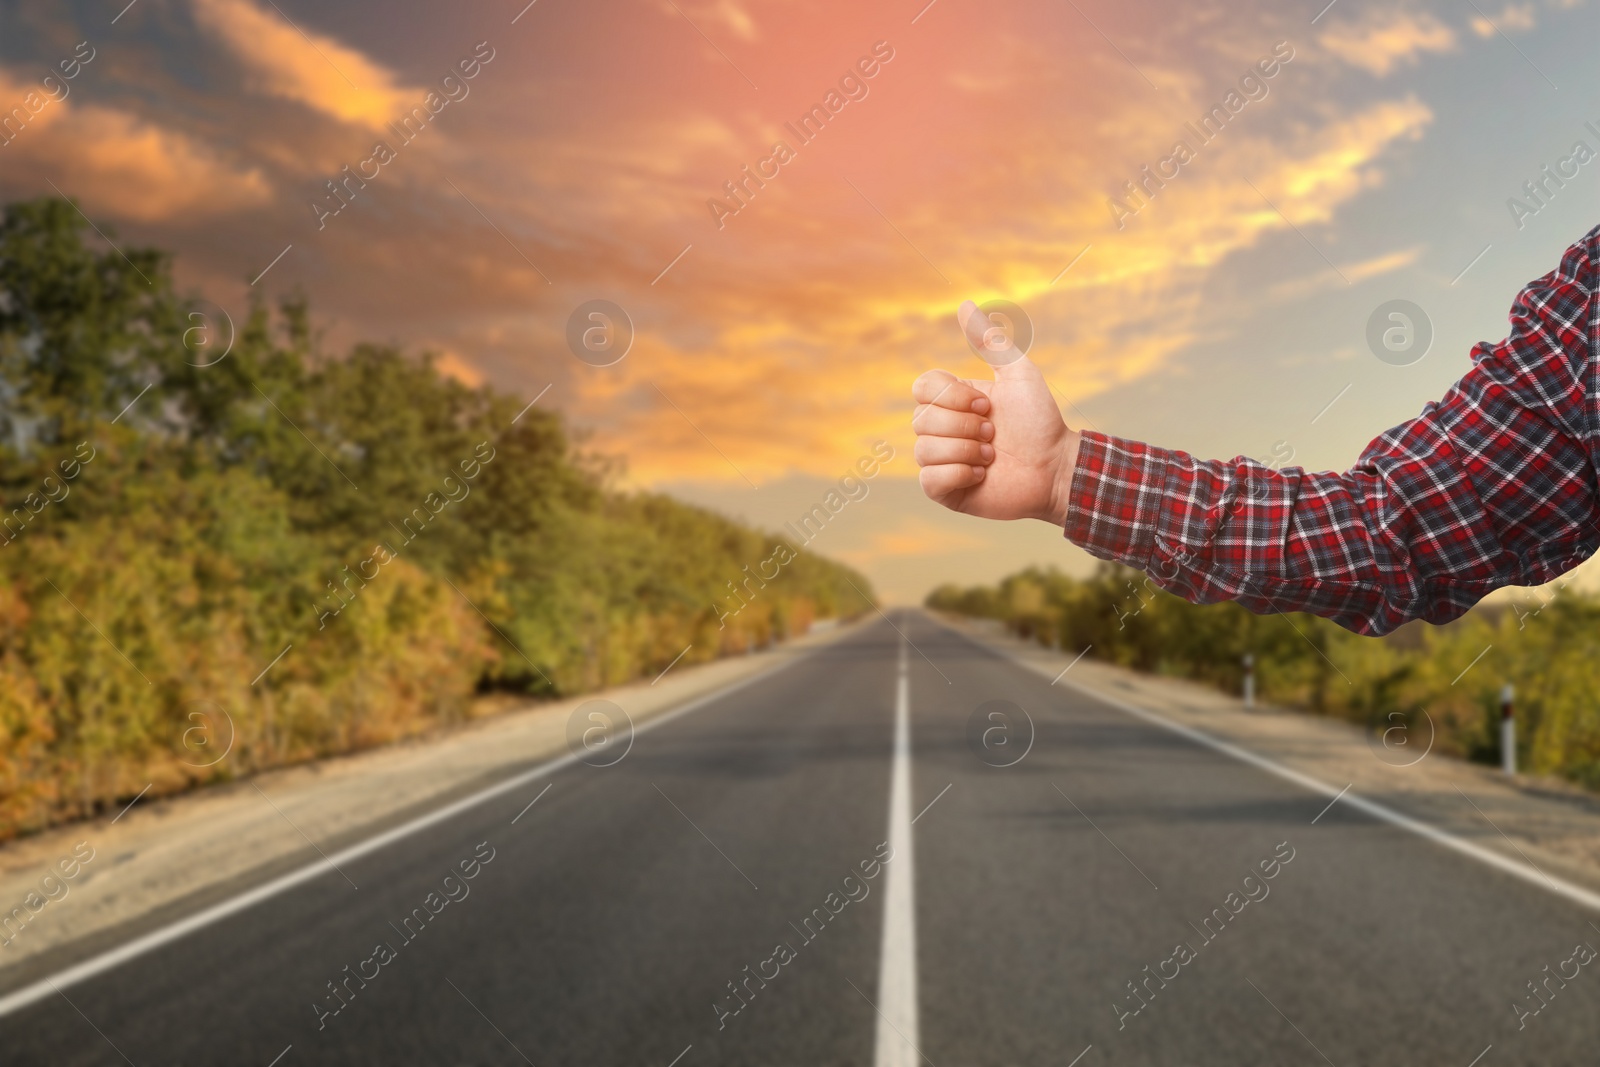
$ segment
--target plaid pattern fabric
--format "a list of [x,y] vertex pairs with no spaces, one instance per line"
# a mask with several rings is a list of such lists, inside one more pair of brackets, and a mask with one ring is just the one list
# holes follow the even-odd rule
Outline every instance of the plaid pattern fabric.
[[1496,587],[1549,583],[1600,547],[1600,484],[1596,484],[1600,442],[1600,371],[1594,359],[1600,316],[1595,297],[1599,226],[1566,252],[1559,268],[1525,287],[1510,310],[1511,334],[1502,342],[1474,346],[1471,369],[1440,400],[1370,443],[1352,469],[1343,473],[1270,468],[1241,456],[1223,463],[1093,432],[1084,432],[1071,488],[1065,536],[1092,554],[1146,571],[1157,585],[1198,604],[1233,599],[1256,613],[1308,611],[1362,634],[1382,634],[1409,620],[1451,621]]

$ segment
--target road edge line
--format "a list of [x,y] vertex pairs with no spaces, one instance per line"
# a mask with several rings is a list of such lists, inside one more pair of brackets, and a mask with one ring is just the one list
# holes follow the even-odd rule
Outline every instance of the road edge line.
[[[1343,802],[1376,819],[1412,833],[1587,908],[1600,912],[1600,894],[1564,879],[1557,878],[1381,804],[1351,792],[1344,792]],[[1341,789],[1261,755],[1112,696],[1063,678],[1060,683],[1091,699],[1178,734],[1191,741],[1325,797],[1338,798]],[[1041,676],[1047,674],[1008,649],[992,646],[936,618],[937,623],[981,647],[986,648]]]
[[[0,1018],[4,1018],[60,991],[112,970],[132,960],[233,915],[238,914],[317,877],[333,873],[338,865],[359,859],[580,761],[580,754],[569,752],[388,830],[210,906],[190,916],[162,926],[0,996]],[[808,659],[836,642],[827,641],[805,650],[793,658],[711,692],[650,718],[633,730],[634,737],[748,687]]]

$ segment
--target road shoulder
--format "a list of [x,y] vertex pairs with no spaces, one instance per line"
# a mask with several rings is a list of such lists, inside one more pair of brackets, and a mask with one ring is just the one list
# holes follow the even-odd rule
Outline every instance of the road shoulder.
[[[265,773],[182,796],[140,802],[124,813],[59,827],[0,846],[0,917],[20,907],[28,918],[21,932],[0,948],[0,991],[16,988],[56,968],[310,862],[548,760],[568,754],[568,719],[584,703],[601,698],[622,708],[638,727],[687,704],[795,661],[872,623],[875,615],[754,653],[676,669],[656,680],[504,712],[428,738]],[[93,850],[69,880],[51,873],[70,868]]]

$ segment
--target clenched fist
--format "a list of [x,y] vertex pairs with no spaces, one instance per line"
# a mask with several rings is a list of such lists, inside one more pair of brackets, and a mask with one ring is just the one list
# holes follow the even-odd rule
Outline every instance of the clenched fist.
[[969,300],[958,309],[958,324],[972,345],[994,369],[994,381],[961,379],[945,370],[929,370],[913,383],[913,397],[918,403],[911,425],[917,436],[914,455],[920,467],[920,483],[927,497],[957,512],[993,519],[1039,518],[1062,526],[1066,520],[1069,487],[1077,457],[1078,434],[1066,427],[1041,371]]

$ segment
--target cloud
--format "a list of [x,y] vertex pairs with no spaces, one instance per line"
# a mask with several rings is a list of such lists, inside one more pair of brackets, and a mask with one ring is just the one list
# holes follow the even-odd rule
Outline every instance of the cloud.
[[[508,91],[483,96],[444,148],[406,160],[314,247],[318,302],[363,331],[395,332],[438,348],[442,373],[524,389],[529,400],[548,384],[601,451],[624,454],[641,484],[703,477],[743,488],[742,475],[761,485],[790,472],[832,477],[880,437],[895,443],[909,474],[908,383],[930,364],[983,374],[953,327],[953,310],[962,297],[1004,296],[1026,306],[1039,326],[1035,356],[1070,405],[1160,374],[1184,374],[1184,351],[1230,331],[1245,312],[1207,290],[1228,258],[1265,246],[1291,264],[1271,281],[1316,268],[1315,285],[1332,277],[1252,184],[1353,276],[1399,268],[1392,245],[1341,250],[1321,226],[1385,178],[1384,155],[1426,126],[1432,114],[1416,101],[1331,102],[1316,82],[1320,68],[1298,59],[1121,232],[1111,224],[1106,195],[1185,135],[1180,122],[1223,94],[1245,64],[1185,75],[1182,62],[1141,58],[1142,67],[1185,87],[1179,111],[1130,86],[1139,76],[1123,67],[1061,68],[1047,43],[1017,32],[1015,78],[983,79],[953,29],[947,53],[886,63],[872,90],[721,230],[707,218],[705,200],[782,135],[782,120],[818,92],[813,75],[762,85],[775,99],[730,106],[720,94],[603,98],[588,112],[560,107],[572,86],[560,73],[530,67]],[[331,124],[295,122],[289,138],[252,137],[245,167],[199,139],[122,113],[82,110],[53,121],[98,124],[94,136],[63,137],[45,173],[111,216],[172,218],[259,201],[272,192],[254,165],[277,177],[289,169],[262,146],[310,152],[347,134]],[[381,122],[400,101],[397,77],[330,39],[309,43],[263,0],[190,0],[206,36],[221,40],[263,90],[352,122]],[[639,331],[629,358],[612,368],[588,368],[567,354],[563,327],[574,306],[600,295],[624,304]],[[713,0],[677,1],[720,45],[728,43]],[[380,95],[354,101],[335,66]],[[777,10],[756,8],[769,38],[780,35]],[[969,131],[960,155],[949,151],[948,129]],[[692,250],[663,279],[656,276],[692,242]],[[815,69],[837,70],[832,45]],[[268,282],[288,285],[287,262]],[[953,88],[952,70],[974,79]]]
[[[1373,257],[1357,263],[1341,265],[1340,271],[1351,285],[1414,265],[1419,259],[1423,251],[1421,245]],[[1312,276],[1277,283],[1268,290],[1270,298],[1276,301],[1298,300],[1330,285],[1329,275],[1324,271]],[[1343,281],[1334,278],[1333,284],[1344,285]]]
[[1483,14],[1475,15],[1471,21],[1472,28],[1480,37],[1487,38],[1495,36],[1499,32],[1528,31],[1536,26],[1535,9],[1531,3],[1510,3],[1496,16],[1486,18]]
[[[75,95],[49,104],[1,150],[9,177],[29,176],[43,186],[47,177],[95,213],[142,222],[208,217],[267,204],[274,194],[271,185],[258,168],[233,162],[194,137],[131,113],[99,105],[77,106]],[[19,99],[31,89],[0,70],[0,99]]]
[[1334,210],[1362,189],[1382,184],[1382,174],[1370,166],[1381,152],[1399,141],[1419,140],[1433,117],[1432,110],[1415,98],[1377,103],[1360,113],[1335,122],[1320,133],[1318,145],[1302,158],[1288,162],[1266,181],[1262,190],[1298,225],[1331,220]]
[[[909,382],[930,364],[979,375],[985,368],[961,346],[952,318],[960,298],[1003,296],[1027,307],[1039,330],[1034,356],[1071,404],[1161,373],[1198,341],[1227,334],[1242,313],[1207,296],[1208,279],[1226,259],[1280,237],[1291,239],[1277,254],[1317,271],[1299,285],[1308,292],[1342,281],[1301,243],[1289,220],[1324,247],[1352,282],[1403,268],[1417,259],[1417,248],[1341,252],[1317,233],[1346,205],[1386,181],[1385,157],[1421,135],[1433,118],[1428,106],[1407,97],[1274,128],[1270,111],[1242,115],[1121,232],[1112,228],[1105,195],[1083,179],[1114,153],[1129,159],[1128,130],[1168,129],[1151,140],[1170,149],[1173,118],[1133,103],[1082,147],[1031,141],[1002,124],[968,157],[1002,162],[953,170],[938,187],[853,175],[893,228],[820,159],[770,183],[727,230],[604,245],[602,220],[620,201],[637,209],[626,236],[697,210],[713,175],[734,170],[722,157],[734,139],[724,125],[675,113],[662,117],[662,131],[694,133],[695,153],[660,154],[666,133],[622,138],[609,167],[559,170],[590,152],[583,141],[525,153],[539,188],[567,188],[579,173],[589,182],[590,197],[555,196],[580,212],[563,223],[541,205],[474,189],[470,193],[557,280],[552,307],[534,312],[528,302],[547,290],[491,232],[454,233],[480,315],[474,334],[437,339],[457,352],[493,351],[501,367],[515,366],[517,352],[546,354],[545,370],[527,375],[529,397],[556,376],[563,402],[604,451],[626,454],[637,485],[691,478],[760,485],[791,471],[825,476],[881,437],[905,446]],[[590,286],[632,276],[634,285],[610,294],[627,307],[639,332],[629,358],[612,368],[586,369],[567,356],[559,327]],[[523,238],[530,215],[553,226],[589,229],[584,260],[548,253]],[[648,284],[693,236],[693,249],[657,287]],[[947,287],[918,251],[952,278]],[[950,225],[952,205],[960,205],[962,225]],[[585,273],[568,301],[575,267]],[[1070,273],[1060,272],[1090,244]],[[1074,426],[1087,420],[1066,406]]]
[[1327,26],[1318,39],[1326,49],[1345,62],[1382,77],[1400,65],[1417,63],[1423,52],[1448,52],[1456,49],[1457,39],[1455,32],[1431,14],[1390,11],[1373,13],[1356,22],[1337,23]]
[[192,0],[196,20],[202,28],[221,40],[247,70],[252,89],[293,101],[340,121],[380,129],[408,108],[424,92],[400,85],[396,75],[361,53],[321,34],[306,33],[275,12],[269,12],[249,0]]

